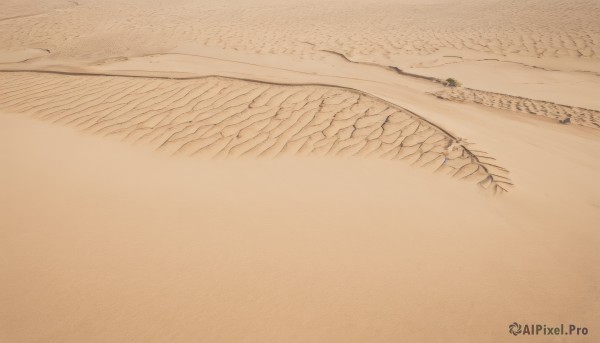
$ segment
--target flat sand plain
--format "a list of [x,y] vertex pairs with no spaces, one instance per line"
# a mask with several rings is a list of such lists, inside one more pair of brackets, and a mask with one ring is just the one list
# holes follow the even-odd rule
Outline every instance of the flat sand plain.
[[[598,342],[600,303],[600,97],[600,5],[599,1],[527,0],[269,1],[140,0],[120,1],[5,0],[0,5],[0,342],[505,342],[514,338],[508,331],[509,323],[586,326],[588,336],[556,337],[556,341]],[[453,89],[442,82],[450,76],[464,83]],[[528,340],[547,343],[549,337],[531,336]]]

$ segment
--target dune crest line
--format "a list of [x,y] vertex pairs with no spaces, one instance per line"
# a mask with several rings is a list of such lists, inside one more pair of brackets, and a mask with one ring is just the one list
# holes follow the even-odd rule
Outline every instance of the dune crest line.
[[410,164],[450,175],[456,178],[470,180],[495,193],[505,192],[511,183],[507,176],[508,170],[491,163],[495,160],[484,152],[468,149],[460,139],[434,124],[408,110],[360,91],[323,85],[288,85],[213,76],[177,79],[165,77],[135,77],[56,72],[1,72],[0,77],[0,108],[11,112],[28,114],[38,119],[75,127],[81,130],[105,136],[115,136],[126,142],[146,144],[157,150],[177,155],[214,157],[221,158],[240,156],[269,157],[288,155],[375,157],[402,160]]

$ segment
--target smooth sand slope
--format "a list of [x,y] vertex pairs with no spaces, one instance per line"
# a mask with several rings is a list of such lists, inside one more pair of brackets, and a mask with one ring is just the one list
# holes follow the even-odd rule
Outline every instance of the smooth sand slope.
[[[600,125],[600,2],[592,0],[538,0],[267,1],[140,0],[120,1],[8,0],[0,5],[0,342],[506,342],[517,338],[546,343],[550,337],[511,337],[509,323],[586,326],[587,337],[555,337],[557,341],[598,342],[600,295]],[[465,87],[448,88],[442,80],[456,77]]]
[[[598,185],[587,183],[600,165],[584,151],[590,139],[559,132],[537,138],[540,145],[526,144],[534,130],[531,123],[514,123],[513,145],[525,149],[520,155],[505,159],[514,168],[515,187],[508,193],[492,197],[472,186],[392,160],[371,159],[363,160],[297,158],[206,160],[168,157],[138,148],[14,114],[2,114],[0,150],[7,166],[0,181],[3,228],[1,260],[0,322],[3,341],[103,342],[108,341],[161,342],[293,341],[298,342],[348,341],[505,342],[512,338],[506,328],[512,321],[571,322],[589,327],[591,335],[576,340],[593,343],[598,309]],[[545,337],[531,339],[545,343]]]

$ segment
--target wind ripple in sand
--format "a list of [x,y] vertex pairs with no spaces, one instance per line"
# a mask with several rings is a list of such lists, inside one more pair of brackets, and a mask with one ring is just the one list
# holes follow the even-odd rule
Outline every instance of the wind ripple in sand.
[[505,169],[489,163],[493,159],[484,153],[466,149],[459,140],[440,128],[409,111],[364,93],[348,89],[317,85],[289,86],[216,77],[179,79],[78,75],[18,72],[0,74],[0,108],[15,113],[26,113],[40,119],[73,126],[85,131],[106,136],[116,136],[127,142],[140,142],[169,153],[193,156],[200,155],[213,157],[301,155],[322,156],[330,155],[372,157],[403,160],[415,165],[446,173],[457,178],[476,181],[484,188],[497,192],[505,191],[510,182]]
[[559,120],[563,120],[569,118],[571,122],[577,125],[595,128],[600,128],[600,112],[594,110],[557,104],[550,102],[542,101],[496,93],[466,88],[453,88],[434,93],[435,96],[442,99],[461,102],[471,102],[490,107],[517,112],[537,115]]
[[[246,1],[213,2],[198,0],[162,1],[132,0],[128,1],[106,0],[102,1],[84,1],[71,11],[53,11],[42,17],[22,17],[0,25],[0,50],[7,50],[30,46],[40,46],[51,49],[55,58],[93,59],[114,56],[130,56],[135,51],[137,55],[156,52],[157,45],[166,51],[188,42],[209,46],[266,54],[283,54],[311,56],[313,50],[300,42],[309,41],[319,47],[349,56],[358,56],[376,63],[374,56],[430,55],[444,49],[492,54],[496,56],[551,57],[555,58],[566,57],[600,59],[598,22],[599,4],[596,0],[569,1],[565,0],[489,1],[476,0],[456,1],[430,1],[425,7],[422,1],[374,1],[317,2],[319,6],[303,1],[286,2],[269,0],[257,1],[250,7]],[[65,6],[65,0],[2,0],[0,12],[14,18],[35,10]]]

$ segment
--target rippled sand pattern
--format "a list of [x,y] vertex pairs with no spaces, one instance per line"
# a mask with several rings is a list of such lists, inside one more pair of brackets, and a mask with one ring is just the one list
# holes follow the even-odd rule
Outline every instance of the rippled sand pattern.
[[[90,58],[100,55],[104,57],[161,52],[171,49],[184,42],[259,53],[310,55],[315,53],[313,47],[303,42],[314,44],[318,48],[369,59],[401,55],[427,55],[445,48],[504,55],[535,57],[559,57],[563,56],[597,58],[600,54],[600,26],[597,16],[600,11],[600,2],[593,0],[568,1],[564,0],[492,1],[451,1],[426,3],[422,1],[340,2],[315,2],[318,6],[311,5],[311,1],[287,2],[264,0],[255,6],[240,5],[240,0],[217,4],[200,0],[165,1],[153,0],[150,7],[147,1],[96,1],[83,0],[73,3],[77,7],[49,12],[41,16],[17,18],[0,23],[0,49],[30,46],[49,49],[58,57]],[[149,35],[154,38],[150,42],[146,39]],[[329,20],[336,17],[335,24]]]
[[2,73],[0,77],[0,108],[15,113],[27,113],[39,119],[76,127],[85,131],[106,136],[116,136],[125,141],[147,144],[158,150],[180,155],[217,157],[301,155],[322,156],[326,155],[372,157],[403,160],[414,165],[449,174],[457,178],[472,180],[495,192],[504,191],[510,183],[505,176],[507,170],[489,163],[494,159],[483,153],[467,149],[455,137],[411,112],[366,94],[351,90],[317,85],[297,86],[278,85],[215,77],[180,80],[154,78],[42,74],[34,73]]
[[464,102],[471,102],[495,108],[517,112],[542,116],[558,120],[564,120],[569,117],[571,123],[582,126],[596,128],[600,128],[600,112],[594,110],[557,104],[553,103],[508,95],[465,88],[451,88],[434,94],[439,98],[453,101]]

